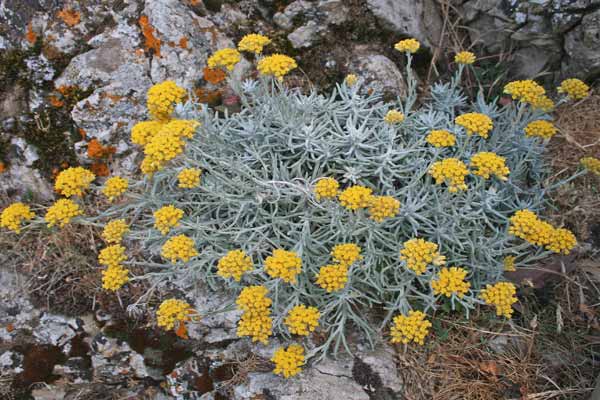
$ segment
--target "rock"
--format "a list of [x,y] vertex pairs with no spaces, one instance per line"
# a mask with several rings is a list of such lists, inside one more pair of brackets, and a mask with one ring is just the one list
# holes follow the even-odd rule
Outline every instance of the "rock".
[[396,398],[402,395],[404,386],[401,378],[399,375],[396,363],[396,352],[393,347],[387,344],[383,344],[374,351],[359,353],[355,359],[353,369],[353,375],[356,380],[365,385],[366,383],[360,382],[357,375],[362,374],[364,377],[370,375],[370,379],[379,380],[380,383],[374,387],[374,391],[379,393],[381,399],[387,395],[391,398]]
[[[41,343],[46,344],[50,344],[54,346],[63,347],[75,337],[79,328],[79,326],[76,320],[71,318],[66,318],[58,315],[44,314],[40,319],[39,325],[38,325],[33,333],[34,337]],[[68,349],[63,349],[67,351],[68,353]]]
[[71,357],[63,364],[54,366],[53,374],[58,375],[66,379],[68,382],[78,384],[91,381],[93,373],[89,361],[82,357]]
[[313,5],[309,2],[304,0],[297,0],[287,5],[283,12],[278,12],[274,14],[273,18],[273,22],[278,26],[283,29],[288,30],[293,28],[293,19],[299,16],[312,9]]
[[297,49],[304,48],[312,46],[317,39],[320,33],[324,31],[325,28],[321,25],[314,21],[309,21],[304,25],[298,28],[291,33],[287,37],[293,47]]
[[129,345],[116,339],[107,337],[102,334],[98,334],[92,341],[92,353],[91,358],[93,370],[94,380],[100,380],[106,382],[119,382],[127,378],[135,377],[139,379],[149,376],[149,374],[144,363],[144,357],[140,354],[131,349]]
[[600,10],[597,10],[583,17],[581,24],[571,31],[566,34],[564,47],[568,57],[564,59],[561,68],[563,76],[584,78],[597,75],[600,71]]
[[62,400],[65,398],[66,392],[63,388],[54,385],[52,386],[48,386],[41,388],[32,390],[32,397],[36,400]]
[[377,53],[372,49],[367,46],[356,46],[353,50],[354,55],[348,69],[349,73],[353,73],[358,75],[364,79],[363,92],[371,89],[384,94],[384,95],[405,97],[407,93],[407,87],[404,77],[394,62],[385,56]]
[[513,57],[513,62],[511,65],[511,70],[512,74],[515,78],[528,79],[534,78],[549,68],[560,59],[560,52],[549,51],[543,48],[532,46],[522,48],[514,52]]

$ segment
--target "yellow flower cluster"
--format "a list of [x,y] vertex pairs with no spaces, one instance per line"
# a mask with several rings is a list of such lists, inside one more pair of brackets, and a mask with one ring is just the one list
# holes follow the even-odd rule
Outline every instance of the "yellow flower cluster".
[[282,347],[277,349],[271,361],[275,363],[274,373],[284,376],[285,378],[289,378],[301,372],[301,367],[305,364],[304,353],[304,349],[301,345],[293,344],[286,349]]
[[454,61],[459,64],[469,65],[474,63],[476,60],[475,54],[471,52],[467,51],[461,51],[455,55]]
[[456,136],[446,130],[433,130],[426,136],[426,141],[430,144],[436,147],[450,147],[456,145]]
[[344,288],[348,280],[348,266],[343,264],[332,264],[321,267],[319,272],[316,276],[316,282],[320,287],[324,289],[329,293],[340,290]]
[[458,116],[454,119],[456,124],[463,127],[468,135],[476,134],[482,137],[488,139],[489,133],[493,128],[493,123],[490,117],[484,114],[478,113],[467,113]]
[[178,177],[178,187],[190,189],[199,186],[200,182],[200,176],[202,172],[200,169],[188,168],[183,170],[179,172]]
[[69,199],[60,199],[53,204],[53,205],[49,207],[45,216],[48,227],[56,225],[63,227],[70,222],[72,218],[84,214],[78,204]]
[[362,259],[361,253],[361,249],[358,245],[351,243],[347,243],[334,246],[333,250],[331,251],[331,255],[334,261],[339,264],[344,265],[349,267],[356,262]]
[[17,233],[21,233],[21,223],[24,221],[28,221],[35,217],[35,215],[31,210],[29,206],[24,204],[20,202],[15,202],[9,206],[4,209],[0,215],[0,227],[9,229]]
[[389,110],[384,118],[384,121],[390,125],[400,123],[404,121],[405,117],[403,113],[397,110]]
[[260,73],[264,75],[272,75],[281,81],[285,75],[289,73],[293,69],[297,68],[297,64],[295,60],[288,56],[280,54],[273,54],[275,55],[268,56],[264,58],[259,61],[257,67]]
[[440,254],[438,250],[438,245],[420,238],[404,241],[403,248],[400,252],[400,259],[406,263],[406,267],[411,270],[417,275],[421,275],[425,272],[428,265],[432,264],[438,266],[445,265],[445,257]]
[[125,252],[125,247],[119,244],[115,244],[107,247],[101,250],[98,257],[99,264],[109,267],[117,267],[121,266],[121,263],[127,259]]
[[472,156],[470,163],[471,168],[475,168],[472,173],[485,179],[489,179],[491,175],[495,175],[499,179],[505,181],[509,179],[507,177],[510,172],[509,168],[505,164],[506,159],[492,152],[479,152]]
[[540,137],[544,139],[549,139],[557,133],[557,129],[551,122],[544,120],[538,120],[530,123],[526,126],[524,130],[526,134],[526,136],[531,137]]
[[457,158],[447,158],[443,160],[433,163],[428,172],[435,180],[438,185],[445,183],[449,186],[448,190],[452,193],[456,193],[460,190],[466,190],[467,186],[465,182],[465,178],[469,172],[465,164]]
[[238,51],[246,51],[258,54],[262,53],[264,46],[265,46],[271,43],[271,41],[268,37],[258,34],[248,34],[243,37],[238,44]]
[[584,168],[585,168],[596,175],[600,176],[600,159],[592,157],[584,157],[582,158],[581,158],[580,162]]
[[372,190],[363,186],[356,185],[348,188],[341,192],[339,196],[339,200],[342,206],[354,211],[360,208],[365,208],[369,206],[371,202],[372,198]]
[[152,138],[166,125],[165,121],[142,121],[134,125],[131,131],[131,141],[135,144],[139,145],[143,147],[147,145]]
[[123,236],[129,231],[129,227],[124,219],[118,219],[109,222],[104,228],[101,235],[104,240],[108,243],[121,243]]
[[165,124],[158,133],[162,133],[163,132],[176,137],[183,138],[191,139],[194,135],[197,128],[201,124],[197,121],[193,120],[186,120],[174,119]]
[[57,177],[54,186],[56,191],[66,197],[77,196],[82,196],[84,190],[88,189],[91,183],[95,179],[95,175],[90,171],[81,167],[70,167],[60,172]]
[[171,134],[164,130],[162,130],[154,136],[147,144],[144,149],[144,153],[146,157],[144,161],[150,162],[158,166],[158,169],[161,169],[163,165],[183,152],[185,144],[184,140],[180,137]]
[[232,277],[239,282],[242,276],[246,271],[250,271],[252,268],[252,259],[242,250],[233,250],[230,251],[218,261],[217,270],[218,268],[217,274],[224,278],[228,278]]
[[582,99],[588,96],[590,90],[589,86],[582,81],[575,78],[570,78],[572,79],[567,79],[561,82],[561,84],[558,88],[558,92],[567,94],[570,99],[577,100]]
[[162,169],[163,168],[163,164],[154,160],[150,158],[144,158],[140,166],[142,173],[147,174],[149,175]]
[[484,300],[486,304],[495,306],[497,316],[504,316],[507,318],[511,318],[513,312],[512,305],[517,301],[515,285],[509,282],[499,282],[493,285],[487,284],[485,289],[481,289],[480,297]]
[[577,241],[575,236],[570,230],[563,228],[554,228],[552,234],[551,240],[546,246],[547,249],[556,253],[569,254],[572,249],[577,245]]
[[154,219],[154,227],[160,231],[164,236],[168,233],[172,227],[178,226],[180,220],[183,216],[184,213],[183,210],[179,209],[172,205],[168,205],[161,208],[153,213]]
[[438,278],[431,281],[431,285],[435,295],[439,295],[440,294],[450,298],[454,294],[461,298],[469,291],[471,284],[465,280],[468,272],[464,269],[459,267],[452,267],[448,268],[442,268],[438,274]]
[[105,196],[107,196],[109,201],[111,202],[117,197],[123,194],[128,188],[129,184],[127,179],[117,176],[108,178],[102,191]]
[[358,77],[354,74],[348,74],[345,78],[345,80],[344,80],[347,86],[350,87],[354,86],[358,81]]
[[167,242],[162,246],[161,253],[162,257],[169,259],[172,263],[176,263],[179,260],[186,263],[191,258],[198,255],[193,239],[190,238],[182,234],[173,237],[167,240]]
[[339,182],[333,178],[322,178],[316,183],[314,191],[315,192],[315,196],[317,200],[333,198],[337,196],[339,188]]
[[410,311],[408,315],[409,316],[401,315],[394,317],[392,326],[390,332],[392,338],[390,343],[401,343],[406,344],[413,342],[422,345],[424,344],[424,339],[427,335],[432,324],[426,319],[426,315],[420,311]]
[[176,104],[183,102],[185,99],[187,94],[185,90],[177,85],[174,81],[168,80],[155,85],[150,88],[147,93],[147,104],[148,110],[153,119],[161,121],[165,121],[169,119],[173,113]]
[[118,290],[129,281],[129,270],[119,265],[114,266],[109,266],[106,270],[102,271],[102,285],[103,289],[111,291],[116,291]]
[[272,333],[272,319],[270,315],[270,308],[272,301],[267,296],[268,290],[263,286],[250,286],[243,289],[237,299],[236,303],[243,313],[238,324],[237,334],[239,337],[246,336],[250,336],[253,342],[258,341],[267,344],[268,338]]
[[398,214],[400,207],[400,202],[392,197],[390,196],[372,196],[368,209],[370,214],[371,219],[377,222],[382,222],[384,219],[396,216]]
[[504,269],[504,271],[508,272],[512,272],[516,271],[516,263],[515,265],[516,257],[514,256],[506,256],[503,261]]
[[302,264],[301,259],[296,252],[279,249],[275,249],[272,255],[266,258],[264,263],[267,274],[273,278],[281,278],[284,282],[293,283],[297,283],[297,275],[301,272]]
[[187,302],[175,299],[167,299],[161,303],[156,313],[158,326],[168,331],[175,329],[175,323],[182,324],[190,320],[190,315],[193,310]]
[[535,108],[541,109],[546,111],[552,109],[554,106],[553,102],[546,96],[544,88],[532,80],[520,80],[508,83],[504,88],[504,93],[511,95],[512,99],[519,101],[526,104],[530,104]]
[[303,336],[307,336],[319,326],[320,311],[314,307],[308,307],[302,304],[291,309],[284,321],[285,324],[288,328],[291,334],[294,334]]
[[576,246],[577,242],[575,237],[571,231],[563,228],[555,228],[547,222],[540,220],[536,214],[528,209],[517,211],[510,219],[509,233],[527,241],[532,244],[541,246],[545,246],[549,250],[557,253],[568,254]]
[[207,63],[208,67],[212,69],[219,68],[225,68],[229,71],[232,71],[237,63],[241,62],[241,56],[239,52],[235,49],[231,48],[225,48],[217,51],[212,55],[208,58]]
[[409,39],[402,40],[398,42],[394,45],[394,48],[398,51],[402,52],[415,53],[419,50],[420,46],[420,44],[417,40],[413,38],[409,38]]

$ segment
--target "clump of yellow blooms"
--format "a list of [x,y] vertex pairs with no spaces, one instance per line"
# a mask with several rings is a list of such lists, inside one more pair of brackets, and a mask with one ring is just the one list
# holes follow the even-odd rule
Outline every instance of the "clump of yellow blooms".
[[164,125],[158,133],[165,132],[163,133],[181,138],[185,138],[190,139],[194,136],[196,128],[201,125],[198,121],[192,120],[182,120],[176,119],[170,121]]
[[476,134],[482,137],[488,139],[489,133],[493,128],[493,123],[490,117],[484,114],[478,113],[467,113],[458,116],[454,119],[456,124],[463,127],[468,135]]
[[438,266],[445,265],[445,257],[440,254],[438,250],[438,245],[420,238],[404,241],[403,248],[400,252],[400,259],[406,263],[406,267],[411,270],[417,275],[421,275],[425,272],[428,265],[432,264]]
[[111,202],[117,197],[123,194],[128,188],[129,184],[127,179],[117,176],[108,178],[102,191],[105,196],[107,196],[109,201]]
[[599,159],[592,157],[584,157],[580,159],[580,162],[584,168],[585,168],[596,175],[600,175],[600,159]]
[[572,249],[577,245],[577,241],[575,236],[570,230],[563,228],[555,228],[552,233],[552,235],[549,242],[546,246],[547,249],[556,253],[569,254]]
[[35,217],[35,213],[31,211],[30,207],[20,202],[15,202],[3,210],[0,216],[0,227],[9,229],[17,233],[21,233],[21,223],[24,221],[28,221]]
[[257,68],[261,74],[266,75],[272,75],[281,81],[285,75],[289,73],[293,69],[297,68],[297,64],[295,60],[288,56],[280,54],[274,54],[261,59],[258,63]]
[[396,199],[390,196],[372,196],[371,199],[368,210],[369,210],[370,218],[377,222],[382,222],[384,219],[396,216],[398,214],[400,207],[400,202]]
[[135,144],[142,146],[146,146],[149,141],[167,124],[163,121],[142,121],[133,126],[131,133],[131,141]]
[[53,205],[49,207],[45,216],[48,227],[56,225],[63,227],[70,222],[72,218],[84,214],[78,204],[69,199],[60,199],[53,204]]
[[148,160],[157,164],[161,169],[163,164],[171,160],[183,152],[185,144],[182,138],[171,134],[163,130],[154,136],[144,148],[144,153]]
[[525,240],[530,243],[535,245],[544,246],[550,243],[554,228],[548,223],[539,219],[535,213],[527,209],[523,209],[516,212],[510,219],[509,233],[520,238]]
[[351,243],[347,243],[334,246],[333,250],[331,251],[331,255],[335,262],[342,265],[349,266],[362,259],[361,253],[361,249],[358,245]]
[[307,336],[319,326],[320,311],[315,307],[308,307],[302,304],[291,309],[284,321],[290,332],[290,333],[298,335]]
[[449,186],[448,190],[452,193],[456,193],[460,190],[466,190],[467,186],[465,182],[465,178],[469,172],[465,164],[457,158],[446,158],[446,159],[433,163],[428,172],[435,180],[438,185],[445,183]]
[[409,39],[402,40],[398,42],[394,45],[394,48],[398,51],[402,52],[415,53],[419,50],[420,46],[420,44],[417,40],[413,38],[409,38]]
[[389,124],[395,124],[400,123],[404,121],[405,117],[403,113],[397,110],[389,110],[384,118],[384,121]]
[[167,299],[161,303],[156,313],[158,326],[168,331],[175,329],[175,324],[177,323],[181,324],[190,320],[190,316],[193,310],[187,302],[175,299]]
[[268,291],[266,287],[258,285],[246,287],[241,291],[236,301],[238,308],[247,313],[255,315],[258,310],[259,314],[262,310],[267,309],[271,306],[272,300],[267,297]]
[[147,95],[147,107],[152,118],[161,121],[169,120],[175,109],[175,105],[184,101],[187,95],[185,89],[181,88],[174,81],[168,80],[155,85],[148,90]]
[[225,48],[217,51],[212,55],[208,58],[207,63],[208,67],[212,69],[219,68],[224,68],[231,72],[234,69],[235,65],[241,61],[241,56],[239,52],[235,49],[231,48]]
[[264,263],[267,274],[273,278],[281,278],[284,282],[293,283],[297,283],[297,275],[301,272],[302,264],[301,259],[296,252],[283,250],[284,249],[275,249],[272,255],[266,258]]
[[250,271],[252,268],[252,262],[250,257],[242,250],[239,249],[230,251],[218,261],[217,269],[218,268],[217,274],[224,278],[228,278],[232,277],[239,282],[242,276],[246,271]]
[[200,176],[202,172],[200,169],[188,168],[183,170],[179,172],[178,177],[178,187],[190,189],[199,186],[200,182]]
[[565,93],[570,99],[577,100],[582,99],[588,96],[590,90],[589,86],[582,81],[578,79],[574,78],[570,78],[565,80],[561,82],[561,85],[557,88],[559,93]]
[[507,177],[510,172],[509,168],[505,164],[506,159],[492,152],[479,152],[471,157],[471,161],[470,165],[474,170],[472,171],[475,175],[483,177],[485,179],[489,179],[491,175],[495,175],[499,179],[505,181],[509,179]]
[[454,61],[459,64],[469,65],[474,63],[476,60],[475,54],[471,52],[467,51],[461,51],[455,55]]
[[108,243],[121,243],[123,236],[129,231],[129,227],[124,219],[117,219],[112,221],[111,221],[105,226],[101,235],[104,240]]
[[102,285],[103,289],[111,291],[116,291],[118,290],[129,281],[129,270],[119,265],[114,266],[109,266],[106,270],[102,271]]
[[121,263],[127,259],[125,252],[125,247],[119,244],[115,244],[107,247],[101,250],[98,257],[99,264],[109,267],[116,267],[121,266]]
[[466,280],[467,271],[465,269],[458,267],[451,267],[449,268],[443,268],[439,271],[437,279],[431,280],[431,287],[436,295],[440,294],[450,298],[454,294],[461,299],[469,290],[471,285]]
[[315,186],[314,192],[317,200],[332,198],[334,198],[338,195],[339,185],[338,181],[333,178],[323,178],[318,181]]
[[96,178],[93,172],[81,167],[70,167],[60,172],[57,177],[54,186],[56,191],[66,197],[77,196],[82,196],[84,190],[88,189],[91,183]]
[[532,80],[520,80],[518,81],[514,81],[507,84],[504,89],[504,93],[511,95],[512,99],[526,104],[530,104],[535,108],[541,109],[546,111],[552,109],[554,106],[553,102],[545,95],[545,89],[534,81]]
[[266,297],[268,292],[267,288],[263,286],[250,286],[243,289],[237,299],[236,303],[243,313],[238,324],[237,334],[239,337],[246,336],[250,336],[253,342],[258,341],[267,344],[268,338],[272,333],[272,319],[270,315],[270,308],[272,301],[270,298]]
[[392,326],[390,332],[392,338],[390,343],[400,343],[407,344],[411,342],[417,343],[423,346],[425,338],[429,332],[429,328],[433,325],[426,319],[426,315],[420,311],[410,311],[408,315],[409,316],[401,315],[394,317]]
[[301,372],[301,367],[305,364],[304,353],[304,349],[301,345],[293,344],[286,349],[282,347],[277,349],[271,361],[275,363],[275,367],[273,373],[281,375],[287,378],[294,376]]
[[526,136],[531,137],[540,137],[544,139],[549,139],[557,133],[557,129],[551,122],[544,120],[538,120],[530,123],[526,126],[524,130],[526,134]]
[[344,288],[348,280],[348,266],[343,264],[334,264],[321,267],[319,272],[316,276],[316,281],[317,285],[324,289],[329,293],[340,290]]
[[348,74],[345,78],[345,80],[344,80],[347,86],[351,87],[355,85],[358,81],[358,77],[354,74]]
[[360,208],[365,208],[369,206],[371,202],[372,196],[372,190],[363,186],[356,185],[348,188],[341,192],[339,196],[339,200],[342,206],[354,211]]
[[168,205],[163,207],[153,213],[155,222],[154,223],[154,227],[160,231],[164,236],[168,233],[172,227],[178,226],[180,220],[183,216],[184,213],[183,210],[179,209],[172,205]]
[[178,259],[185,263],[191,258],[198,255],[193,239],[181,234],[168,239],[166,243],[162,246],[161,253],[162,257],[169,259],[172,263],[176,263]]
[[503,261],[504,269],[504,271],[508,272],[512,272],[516,271],[516,263],[515,265],[516,257],[514,256],[506,256]]
[[450,147],[456,145],[456,136],[446,130],[433,130],[426,136],[426,141],[430,144],[436,147]]
[[507,318],[511,318],[513,312],[512,305],[517,301],[515,285],[509,282],[499,282],[493,285],[487,284],[485,289],[481,289],[480,297],[484,300],[486,304],[495,306],[497,316],[504,316]]
[[265,46],[271,43],[271,41],[268,37],[258,34],[247,34],[242,38],[238,44],[238,51],[246,51],[258,54],[262,53],[264,46]]

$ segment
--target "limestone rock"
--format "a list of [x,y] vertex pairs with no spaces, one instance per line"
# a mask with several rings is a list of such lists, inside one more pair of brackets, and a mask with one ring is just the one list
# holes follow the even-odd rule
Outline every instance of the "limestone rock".
[[373,49],[363,46],[357,46],[353,51],[354,56],[352,61],[349,66],[349,72],[357,75],[364,79],[364,91],[371,89],[384,94],[384,95],[405,97],[407,93],[407,88],[405,80],[401,72],[394,62],[387,57],[378,53]]
[[567,34],[565,38],[565,50],[568,56],[563,62],[562,67],[563,76],[573,76],[583,78],[590,76],[594,76],[600,73],[600,10],[597,10],[583,17],[581,24]]

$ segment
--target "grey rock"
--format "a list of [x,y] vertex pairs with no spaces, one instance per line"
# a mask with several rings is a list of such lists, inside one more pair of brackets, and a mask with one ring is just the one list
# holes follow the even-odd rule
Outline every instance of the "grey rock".
[[56,385],[52,385],[37,389],[32,390],[32,397],[36,400],[62,400],[65,398],[66,392],[64,389]]
[[293,28],[293,19],[298,16],[303,14],[308,11],[313,9],[313,4],[307,1],[303,0],[297,0],[287,5],[283,12],[278,12],[274,14],[273,18],[273,22],[278,26],[283,29],[287,30]]
[[324,14],[327,23],[334,25],[339,25],[347,21],[349,17],[349,9],[342,0],[320,0],[317,6],[317,9]]
[[515,78],[528,79],[534,78],[551,68],[553,64],[560,60],[561,55],[560,52],[548,50],[540,47],[530,46],[532,47],[525,47],[518,50],[513,54],[513,61],[511,65],[511,71]]
[[354,56],[349,66],[349,72],[360,76],[364,81],[363,90],[366,91],[370,89],[380,92],[386,95],[397,95],[401,97],[405,97],[407,93],[407,88],[405,80],[399,69],[393,61],[383,55],[379,54],[369,47],[362,46],[358,46],[353,49]]
[[583,17],[580,25],[568,33],[565,38],[565,50],[568,56],[563,62],[562,67],[563,76],[572,76],[582,78],[597,75],[600,71],[600,10],[597,10]]
[[[394,392],[395,394],[399,395],[403,392],[404,384],[398,372],[395,356],[396,352],[393,347],[387,344],[383,344],[374,351],[357,354],[357,357],[365,364],[370,367],[373,373],[377,374],[384,388]],[[379,388],[375,388],[377,391]]]
[[296,29],[287,36],[293,47],[297,49],[311,47],[318,38],[319,34],[324,31],[325,28],[321,25],[314,21],[310,21]]
[[40,319],[40,321],[33,334],[36,339],[42,343],[46,344],[47,343],[55,346],[62,347],[72,340],[77,334],[78,325],[75,319],[62,317],[63,316],[48,314],[44,314]]

